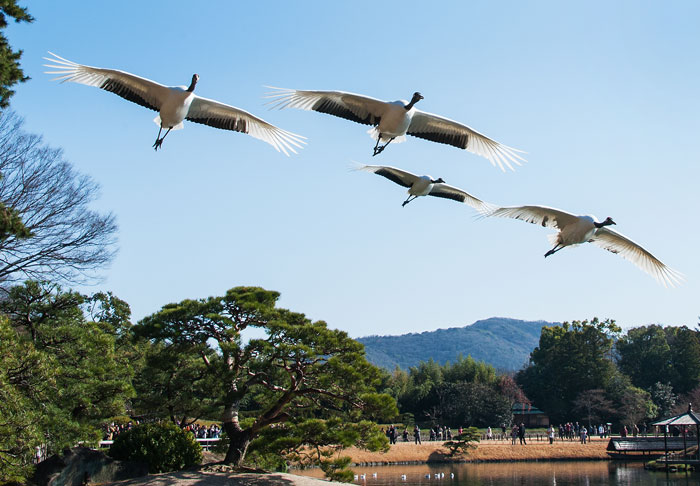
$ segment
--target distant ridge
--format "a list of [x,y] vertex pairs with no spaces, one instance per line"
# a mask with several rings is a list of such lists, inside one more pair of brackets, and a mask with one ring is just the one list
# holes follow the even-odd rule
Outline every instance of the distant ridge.
[[393,336],[370,336],[356,339],[364,345],[368,360],[377,366],[391,370],[398,366],[405,369],[431,359],[439,363],[454,362],[460,354],[465,357],[469,355],[476,360],[488,363],[500,370],[513,371],[520,369],[528,361],[530,352],[538,345],[542,326],[554,326],[560,324],[546,321],[528,321],[506,318],[493,317],[485,320],[481,320],[461,328],[452,328]]

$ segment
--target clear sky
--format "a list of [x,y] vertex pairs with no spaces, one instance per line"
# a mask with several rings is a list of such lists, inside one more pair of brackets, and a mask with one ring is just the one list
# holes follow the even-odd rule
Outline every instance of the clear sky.
[[[459,326],[493,316],[558,321],[610,316],[625,328],[653,323],[695,326],[700,312],[699,142],[700,126],[700,2],[691,1],[477,1],[463,2],[360,1],[248,2],[208,1],[90,2],[23,2],[37,21],[7,28],[11,46],[23,49],[22,66],[32,79],[17,88],[11,107],[26,119],[25,128],[64,150],[66,159],[101,184],[102,192],[95,208],[115,213],[119,226],[119,253],[100,284],[82,291],[110,290],[130,304],[137,320],[173,301],[217,295],[237,285],[256,285],[281,292],[281,305],[359,337],[374,334],[399,334]],[[296,110],[270,111],[264,103],[265,85],[302,89],[343,90],[387,100],[408,99],[417,90],[425,96],[417,108],[463,122],[502,143],[527,151],[527,164],[504,174],[485,159],[456,148],[410,137],[374,158],[366,126],[319,113]],[[78,63],[123,70],[169,85],[187,85],[193,73],[201,75],[196,93],[249,111],[283,128],[308,137],[308,146],[289,158],[252,137],[185,122],[185,130],[171,133],[157,153],[151,147],[158,131],[152,111],[90,86],[53,83],[42,65],[49,50]],[[592,245],[566,249],[545,260],[550,229],[506,219],[477,219],[469,206],[438,198],[421,198],[402,209],[406,189],[376,175],[348,170],[353,162],[394,166],[438,178],[498,205],[540,204],[617,221],[616,230],[638,242],[688,279],[682,287],[667,290],[628,261]]]

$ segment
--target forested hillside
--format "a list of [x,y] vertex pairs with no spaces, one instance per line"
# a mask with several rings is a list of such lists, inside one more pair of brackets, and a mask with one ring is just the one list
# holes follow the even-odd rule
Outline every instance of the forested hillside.
[[371,336],[358,339],[365,347],[368,360],[376,365],[390,370],[398,366],[404,370],[421,362],[432,359],[438,363],[455,362],[459,355],[471,356],[476,360],[486,362],[501,370],[518,370],[527,362],[530,353],[537,345],[542,327],[558,324],[544,321],[526,321],[514,319],[493,317],[461,328],[453,328],[394,336]]

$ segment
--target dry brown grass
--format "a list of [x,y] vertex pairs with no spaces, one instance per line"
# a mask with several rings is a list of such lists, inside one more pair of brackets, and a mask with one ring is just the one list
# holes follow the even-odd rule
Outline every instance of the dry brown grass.
[[525,445],[511,445],[511,441],[485,441],[480,443],[465,456],[450,457],[446,448],[442,447],[442,442],[427,442],[417,445],[412,442],[400,442],[391,446],[391,450],[386,453],[374,453],[352,448],[346,450],[341,454],[350,456],[355,464],[382,464],[415,463],[450,461],[518,461],[541,460],[592,460],[609,459],[606,450],[608,439],[600,439],[594,438],[589,444],[582,444],[578,441],[556,441],[551,445],[547,442],[530,441]]

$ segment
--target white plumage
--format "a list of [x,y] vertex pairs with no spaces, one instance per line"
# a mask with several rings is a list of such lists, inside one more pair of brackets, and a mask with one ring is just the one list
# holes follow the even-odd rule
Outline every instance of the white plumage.
[[487,216],[508,217],[543,226],[558,229],[558,233],[549,235],[548,240],[555,246],[544,255],[546,257],[566,247],[588,242],[614,253],[618,254],[652,276],[665,287],[674,287],[683,281],[683,275],[668,267],[640,245],[619,233],[605,227],[616,223],[609,217],[602,222],[598,222],[594,216],[577,216],[558,209],[542,206],[531,205],[514,207],[502,207],[494,209]]
[[371,172],[384,177],[404,187],[408,187],[408,198],[403,202],[402,206],[404,206],[418,197],[427,195],[450,199],[467,204],[483,214],[486,214],[494,210],[494,206],[487,203],[458,188],[445,184],[442,178],[434,179],[427,175],[419,176],[395,167],[387,166],[365,165],[358,167],[358,170]]
[[[53,80],[68,81],[96,87],[116,94],[125,99],[158,112],[159,116],[153,120],[160,128],[158,136],[153,146],[157,151],[170,130],[177,130],[183,128],[183,119],[217,128],[245,133],[270,144],[277,150],[287,155],[291,152],[296,153],[295,148],[302,148],[305,137],[283,130],[241,109],[195,95],[193,91],[199,78],[197,74],[193,75],[190,87],[169,87],[123,71],[93,67],[75,63],[49,52],[54,58],[43,58],[52,63],[43,65],[55,69],[46,73],[59,75]],[[161,129],[167,129],[166,134],[160,139]]]
[[[306,91],[269,87],[277,91],[268,94],[269,102],[280,109],[289,107],[326,113],[360,123],[373,126],[369,133],[377,141],[373,155],[379,154],[390,142],[398,143],[404,141],[406,134],[440,143],[451,145],[484,157],[503,171],[507,167],[513,171],[513,164],[520,165],[525,159],[518,155],[521,151],[502,144],[461,123],[436,115],[418,110],[413,106],[424,97],[418,93],[414,93],[411,102],[401,101],[387,102],[361,95],[338,91]],[[383,146],[379,146],[380,141],[386,142]]]

